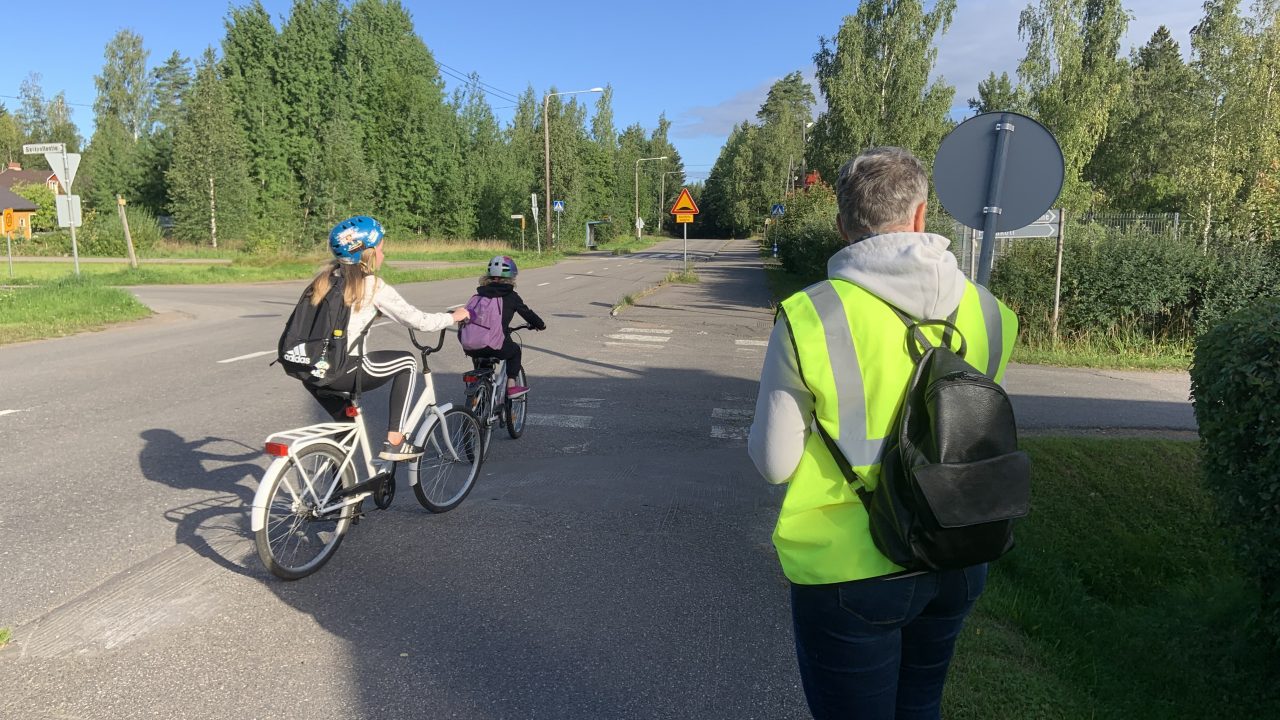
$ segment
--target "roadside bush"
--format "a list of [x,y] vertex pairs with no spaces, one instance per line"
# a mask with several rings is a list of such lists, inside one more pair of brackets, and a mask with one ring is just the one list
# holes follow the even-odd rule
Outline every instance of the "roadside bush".
[[53,191],[43,184],[17,183],[10,189],[16,194],[36,204],[38,208],[31,221],[32,232],[44,232],[57,230],[56,200]]
[[1228,521],[1238,530],[1237,551],[1262,590],[1261,626],[1280,649],[1280,298],[1272,298],[1254,304],[1225,318],[1198,339],[1191,371],[1193,404],[1201,438],[1205,482],[1217,497]]
[[[1093,224],[1069,226],[1064,249],[1061,301],[1060,335],[1066,339],[1091,337],[1132,338],[1149,343],[1188,342],[1228,314],[1272,293],[1280,267],[1276,251],[1257,244],[1218,239],[1206,252],[1191,239],[1174,239],[1142,230],[1123,232]],[[991,289],[1020,316],[1025,334],[1034,334],[1046,330],[1052,311],[1056,240],[1020,240],[995,263]]]
[[845,245],[836,226],[837,204],[834,189],[820,182],[804,191],[788,195],[786,202],[786,213],[777,223],[770,226],[768,243],[776,242],[779,249],[779,258],[787,271],[801,277],[807,282],[816,282],[825,278],[828,259]]
[[[128,256],[123,227],[118,212],[114,208],[109,210],[86,212],[83,225],[77,235],[80,253],[87,256],[124,258]],[[140,257],[163,239],[163,231],[153,215],[143,207],[126,206],[126,215],[135,252]]]

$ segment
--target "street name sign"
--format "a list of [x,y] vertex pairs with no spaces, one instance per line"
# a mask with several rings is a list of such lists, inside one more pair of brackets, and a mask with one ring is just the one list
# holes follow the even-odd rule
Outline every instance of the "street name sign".
[[65,153],[65,143],[40,143],[36,144],[23,144],[23,154],[39,154],[54,153],[61,154]]

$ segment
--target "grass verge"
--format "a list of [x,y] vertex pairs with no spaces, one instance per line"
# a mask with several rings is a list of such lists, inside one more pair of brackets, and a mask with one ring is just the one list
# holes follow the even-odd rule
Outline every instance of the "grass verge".
[[686,270],[678,272],[674,271],[668,273],[663,281],[666,283],[683,284],[696,284],[700,282],[699,276],[693,270]]
[[992,566],[988,587],[962,634],[946,694],[947,717],[958,719],[1085,718],[1127,720],[1221,717],[1255,718],[1280,716],[1280,687],[1267,674],[1276,662],[1253,631],[1259,592],[1233,562],[1228,550],[1231,538],[1216,519],[1210,497],[1201,484],[1195,442],[1119,439],[1031,438],[1022,443],[1033,459],[1033,511],[1017,530],[1018,548]]
[[66,279],[36,288],[20,288],[0,291],[0,344],[66,335],[85,330],[98,328],[113,323],[147,317],[151,312],[126,291],[101,285],[93,281]]
[[0,628],[0,648],[4,647],[10,642],[12,638],[11,631],[9,628]]

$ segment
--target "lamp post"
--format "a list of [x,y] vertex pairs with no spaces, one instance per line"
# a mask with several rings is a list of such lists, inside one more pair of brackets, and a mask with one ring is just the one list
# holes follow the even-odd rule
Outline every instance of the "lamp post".
[[545,216],[547,220],[546,229],[546,237],[548,248],[552,247],[551,212],[551,173],[549,131],[549,120],[548,113],[550,97],[556,96],[598,92],[605,92],[603,87],[595,87],[587,90],[547,93],[544,97],[543,106],[544,144],[544,186]]
[[635,220],[636,238],[638,241],[641,237],[641,232],[639,211],[638,198],[638,171],[640,163],[646,161],[655,161],[666,160],[668,156],[661,156],[659,157],[641,158],[636,160],[635,167]]
[[683,174],[681,169],[676,171],[666,171],[662,173],[661,180],[661,186],[659,200],[657,220],[657,233],[660,235],[662,231],[663,217],[663,205],[665,205],[665,179],[666,175],[675,174]]

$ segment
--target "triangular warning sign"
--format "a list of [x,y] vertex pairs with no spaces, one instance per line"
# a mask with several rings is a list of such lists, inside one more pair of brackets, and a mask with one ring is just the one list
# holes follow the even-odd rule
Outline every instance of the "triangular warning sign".
[[690,214],[695,215],[699,213],[699,209],[690,194],[687,188],[682,188],[681,192],[670,211],[671,214]]

